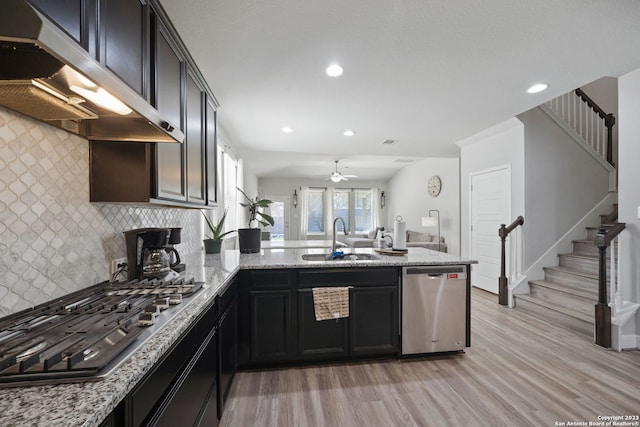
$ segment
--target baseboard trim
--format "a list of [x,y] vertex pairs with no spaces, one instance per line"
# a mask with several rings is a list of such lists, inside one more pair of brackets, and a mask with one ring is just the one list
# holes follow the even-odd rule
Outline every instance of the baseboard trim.
[[628,350],[635,350],[640,349],[640,335],[628,334],[620,336],[619,344],[619,348],[616,348],[617,351]]

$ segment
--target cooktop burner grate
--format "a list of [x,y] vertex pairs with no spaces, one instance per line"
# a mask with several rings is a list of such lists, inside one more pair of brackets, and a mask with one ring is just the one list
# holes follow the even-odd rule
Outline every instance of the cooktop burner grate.
[[109,371],[113,369],[155,332],[145,328],[157,322],[164,324],[180,312],[183,299],[191,296],[202,288],[203,283],[192,280],[179,279],[168,283],[158,280],[140,280],[118,283],[103,282],[88,288],[6,317],[0,320],[0,387],[95,380],[101,379]]

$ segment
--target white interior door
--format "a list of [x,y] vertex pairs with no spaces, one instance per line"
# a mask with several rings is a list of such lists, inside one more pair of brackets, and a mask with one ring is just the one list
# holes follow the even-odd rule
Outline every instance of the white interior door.
[[498,231],[501,224],[508,224],[510,216],[510,170],[508,166],[498,169],[471,174],[471,209],[470,216],[471,220],[470,245],[472,259],[478,260],[478,264],[473,266],[472,285],[486,290],[493,293],[498,294],[498,279],[500,275],[500,266],[501,246]]
[[274,202],[270,205],[268,213],[274,218],[274,225],[271,229],[271,240],[289,240],[290,206],[290,200],[289,196],[265,196],[265,198]]

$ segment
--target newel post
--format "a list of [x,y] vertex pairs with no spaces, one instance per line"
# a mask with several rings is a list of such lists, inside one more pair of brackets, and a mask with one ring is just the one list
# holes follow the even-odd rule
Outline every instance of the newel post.
[[595,344],[607,348],[611,348],[611,308],[608,304],[606,274],[606,260],[607,240],[606,242],[607,230],[604,228],[600,228],[595,237],[594,241],[599,251],[599,273],[598,296],[598,302],[595,306]]
[[501,224],[499,231],[499,236],[501,240],[501,274],[499,278],[499,304],[504,306],[508,306],[508,280],[506,276],[506,239],[508,232],[505,224]]

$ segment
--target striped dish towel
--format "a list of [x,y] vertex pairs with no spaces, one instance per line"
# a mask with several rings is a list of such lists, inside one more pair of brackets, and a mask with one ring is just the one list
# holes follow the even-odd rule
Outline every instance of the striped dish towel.
[[318,288],[312,288],[315,315],[316,321],[342,318],[349,317],[349,291],[350,287],[322,287]]

